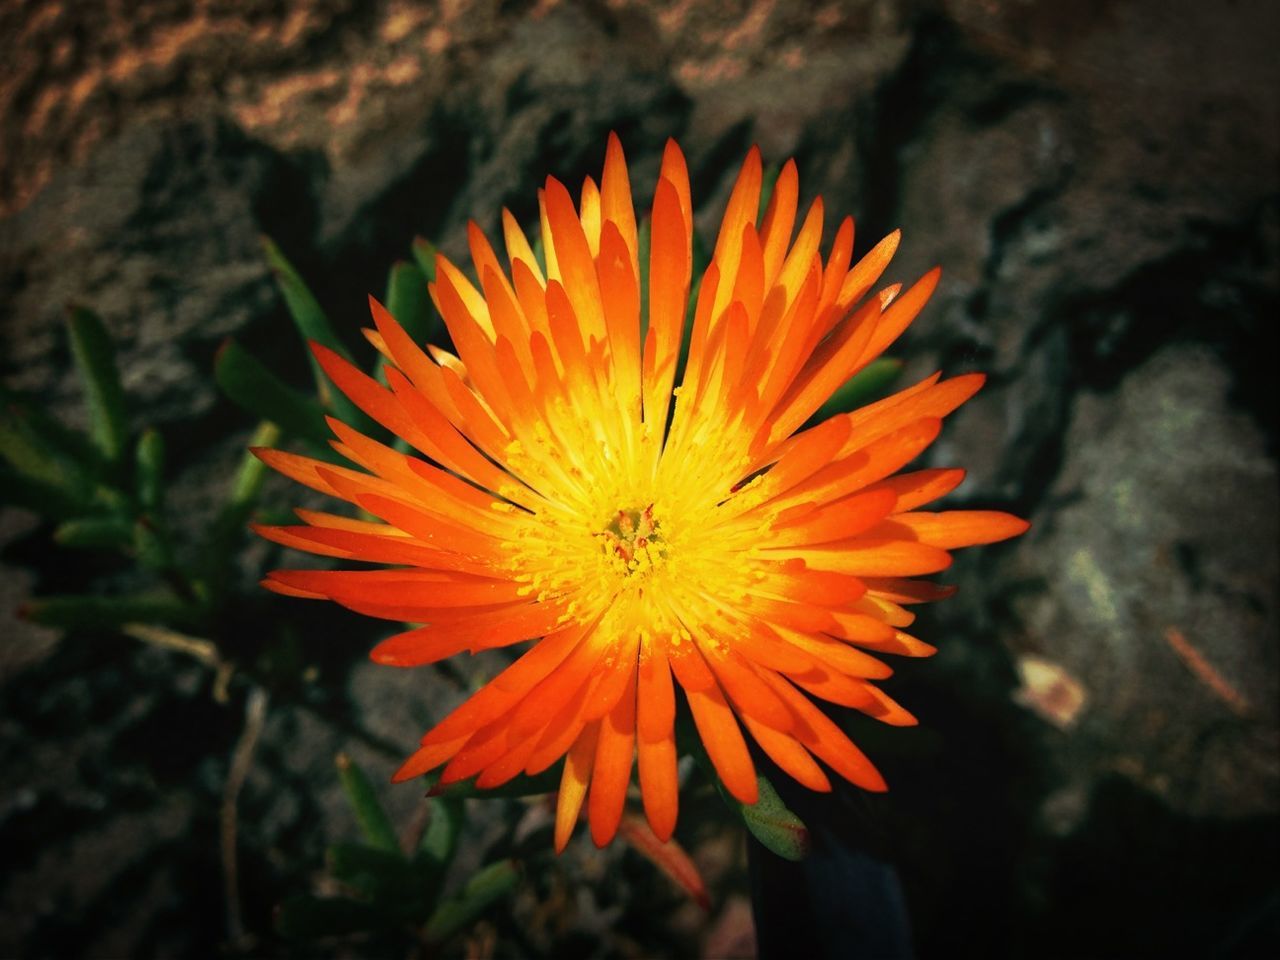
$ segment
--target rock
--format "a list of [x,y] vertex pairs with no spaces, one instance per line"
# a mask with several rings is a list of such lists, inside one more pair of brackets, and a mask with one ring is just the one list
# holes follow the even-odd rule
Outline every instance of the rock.
[[1280,574],[1274,547],[1277,537],[1277,469],[1256,426],[1227,402],[1231,373],[1204,347],[1170,346],[1125,378],[1113,394],[1080,394],[1065,440],[1065,460],[1037,526],[1014,550],[1012,580],[1047,585],[1049,589],[1013,600],[1021,629],[1008,639],[1016,648],[1052,661],[1080,680],[1087,699],[1055,755],[1069,788],[1119,773],[1159,797],[1176,812],[1203,817],[1240,817],[1275,811],[1280,765],[1276,749],[1280,672],[1274,640],[1280,625],[1275,587]]
[[216,399],[209,372],[213,350],[221,339],[275,308],[275,294],[257,240],[264,227],[254,211],[267,195],[280,196],[288,165],[225,123],[210,120],[175,126],[146,125],[133,127],[47,190],[18,215],[0,224],[0,296],[7,302],[6,321],[0,331],[4,375],[11,388],[38,393],[68,420],[83,419],[78,384],[66,377],[68,351],[60,318],[70,302],[88,304],[101,315],[117,344],[117,358],[129,399],[150,422],[186,421],[208,412]]

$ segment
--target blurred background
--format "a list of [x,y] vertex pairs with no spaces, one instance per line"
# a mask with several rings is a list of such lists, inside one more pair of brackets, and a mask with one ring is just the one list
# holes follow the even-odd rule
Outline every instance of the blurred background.
[[[1280,946],[1280,779],[1275,329],[1280,278],[1280,7],[1270,2],[982,0],[748,0],[117,2],[10,0],[0,5],[0,369],[5,387],[73,426],[86,423],[62,315],[69,301],[92,307],[111,334],[132,412],[168,442],[168,509],[179,553],[219,506],[255,421],[219,393],[211,375],[218,346],[231,334],[301,388],[308,369],[258,240],[269,234],[309,283],[340,335],[365,364],[366,300],[420,234],[461,258],[468,216],[493,235],[503,205],[527,223],[546,173],[575,185],[599,171],[609,130],[623,138],[638,201],[647,206],[665,138],[675,136],[689,156],[699,228],[711,233],[745,149],[757,142],[769,164],[797,157],[803,198],[823,194],[830,230],[846,212],[856,216],[859,254],[896,226],[905,237],[888,279],[909,282],[936,263],[945,268],[939,293],[896,347],[908,383],[935,370],[988,372],[988,387],[949,421],[929,460],[971,471],[950,503],[1012,509],[1034,522],[1014,543],[963,553],[945,577],[959,596],[924,613],[918,634],[941,648],[933,660],[903,662],[888,687],[921,717],[915,730],[846,724],[891,781],[887,797],[842,796],[808,815],[895,868],[919,957],[1256,956]],[[206,663],[102,628],[51,629],[15,615],[33,595],[129,589],[128,564],[57,547],[37,513],[0,509],[0,956],[288,954],[271,925],[277,903],[323,883],[325,845],[357,832],[332,763],[339,750],[359,759],[400,825],[416,816],[422,790],[384,785],[400,757],[490,664],[461,664],[462,677],[375,667],[364,658],[380,628],[341,611],[290,613],[294,683],[273,686],[264,705],[234,682],[221,703]],[[581,835],[559,860],[550,855],[549,814],[540,802],[474,801],[457,858],[469,870],[494,851],[520,859],[523,878],[507,905],[446,949],[471,956],[755,956],[745,840],[715,797],[690,791],[678,835],[705,877],[712,906],[704,911],[623,842],[600,853]],[[249,704],[262,729],[238,794],[239,908],[229,912],[220,844],[227,784]],[[295,600],[261,596],[231,633],[251,647]],[[243,590],[270,555],[260,544],[245,551]],[[297,491],[268,483],[264,503],[297,503]]]

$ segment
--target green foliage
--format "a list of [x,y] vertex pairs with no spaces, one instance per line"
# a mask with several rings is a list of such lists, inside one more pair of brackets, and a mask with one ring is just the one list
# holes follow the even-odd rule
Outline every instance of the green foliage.
[[135,450],[135,475],[136,496],[141,507],[148,511],[158,511],[163,506],[164,492],[165,445],[162,435],[153,428],[146,428],[139,437]]
[[[101,471],[101,462],[96,453],[79,456],[54,433],[45,430],[42,416],[17,398],[6,397],[4,410],[0,414],[0,455],[8,465],[7,474],[13,478],[8,485],[17,492],[21,490],[32,508],[45,514],[44,501],[48,503],[48,514],[59,516],[88,505],[92,498],[95,474]],[[48,492],[41,496],[40,489]]]
[[[265,254],[289,313],[305,344],[317,343],[330,349],[347,361],[352,359],[350,353],[334,331],[326,315],[316,299],[301,277],[272,240],[264,237],[262,241]],[[333,390],[315,357],[307,350],[321,404],[345,422],[362,430],[374,429],[372,422],[341,392]]]
[[784,804],[769,780],[762,775],[758,775],[758,802],[751,805],[742,804],[732,798],[726,797],[731,807],[736,805],[739,814],[750,833],[765,847],[782,858],[793,861],[803,860],[808,854],[810,847],[810,834],[804,822]]
[[4,409],[0,417],[0,453],[8,467],[0,471],[0,490],[5,500],[27,507],[55,524],[53,541],[69,549],[117,553],[155,576],[158,582],[133,596],[76,595],[37,598],[24,606],[22,614],[39,623],[70,629],[109,629],[133,622],[169,625],[197,625],[210,614],[192,570],[177,562],[164,506],[165,443],[159,432],[149,427],[133,431],[126,414],[127,405],[114,359],[114,349],[102,320],[83,307],[68,310],[68,336],[82,388],[90,426],[87,436],[66,427],[41,410],[39,404],[4,391]]
[[435,259],[438,251],[434,244],[421,237],[416,237],[411,246],[412,254],[424,277],[430,282],[435,282]]
[[[428,290],[428,274],[416,264],[400,261],[393,265],[388,279],[385,306],[414,342],[423,343],[431,340],[439,333],[440,323],[438,317],[432,310]],[[430,275],[434,278],[434,264]]]
[[688,715],[682,712],[677,718],[676,735],[679,752],[691,754],[698,766],[713,784],[727,807],[743,824],[750,834],[766,848],[784,859],[798,861],[806,858],[810,849],[810,834],[804,822],[786,806],[769,780],[757,772],[758,797],[756,804],[743,804],[729,793],[716,772]]
[[384,851],[397,851],[399,845],[390,821],[378,800],[373,787],[363,770],[344,754],[339,754],[336,763],[343,788],[355,813],[365,839],[372,847]]
[[457,798],[429,799],[429,821],[417,845],[403,850],[368,775],[348,757],[341,754],[336,761],[339,777],[364,839],[362,843],[340,842],[329,847],[326,860],[329,875],[348,895],[341,897],[294,896],[283,903],[276,916],[276,931],[288,940],[309,943],[338,936],[376,938],[384,950],[397,940],[401,950],[415,942],[421,947],[443,944],[473,924],[487,909],[513,892],[519,875],[514,863],[503,860],[477,870],[454,895],[443,896],[447,870],[452,860],[463,819],[463,806]]
[[117,465],[124,454],[128,429],[124,395],[115,361],[113,344],[102,322],[96,315],[84,308],[73,306],[68,310],[68,326],[73,356],[85,387],[86,401],[90,416],[92,439],[110,465]]
[[284,383],[265,365],[241,347],[233,338],[223,344],[215,358],[214,379],[225,395],[244,410],[274,423],[287,434],[323,444],[329,438],[320,404]]
[[481,869],[469,880],[460,894],[444,900],[439,904],[426,924],[425,939],[429,942],[442,944],[476,921],[485,910],[495,903],[507,897],[514,889],[518,881],[519,875],[514,862],[502,861]]
[[[266,258],[275,278],[279,289],[285,300],[288,311],[304,341],[320,343],[349,360],[351,356],[333,329],[325,313],[308,287],[277,245],[269,237],[262,237],[262,244]],[[327,387],[317,367],[317,386],[322,392]]]
[[47,596],[31,600],[20,611],[28,619],[47,626],[70,629],[114,627],[133,622],[172,625],[188,625],[199,619],[199,613],[190,604],[176,597],[163,594],[103,597],[97,596]]

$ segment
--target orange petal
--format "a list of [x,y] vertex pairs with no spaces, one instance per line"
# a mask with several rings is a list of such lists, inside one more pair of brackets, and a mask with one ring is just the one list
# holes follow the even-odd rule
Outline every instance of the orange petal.
[[459,652],[505,646],[546,634],[558,623],[563,613],[563,606],[551,603],[532,603],[478,614],[463,620],[430,624],[394,636],[379,643],[369,655],[373,661],[386,665],[406,667],[433,663]]
[[952,562],[949,554],[943,549],[919,542],[870,538],[850,540],[838,545],[795,550],[794,554],[816,569],[832,570],[856,576],[880,576],[899,577],[929,574],[945,570]]
[[606,335],[593,255],[571,197],[563,185],[553,178],[548,178],[544,190],[546,215],[554,247],[554,256],[560,272],[560,282],[568,294],[581,322],[583,337],[603,339]]
[[965,478],[965,470],[954,469],[929,469],[910,472],[887,478],[871,486],[866,490],[891,490],[897,497],[891,512],[899,513],[910,510],[939,498],[954,490]]
[[874,246],[845,277],[837,301],[840,309],[847,309],[863,297],[879,278],[897,250],[900,240],[900,230],[895,230]]
[[584,631],[576,625],[547,636],[533,645],[526,653],[456,708],[422,738],[423,746],[455,741],[462,742],[475,730],[490,723],[517,703],[530,689],[555,670],[581,641]]
[[530,278],[535,280],[539,286],[545,285],[545,278],[526,236],[509,210],[502,208],[502,220],[504,239],[514,280],[518,271],[517,265],[521,266]]
[[783,678],[775,675],[765,675],[765,680],[771,684],[795,712],[799,723],[795,731],[796,738],[846,780],[869,791],[882,792],[888,788],[882,777],[869,760],[825,714]]
[[600,725],[598,721],[585,728],[567,755],[562,776],[557,802],[554,841],[556,852],[561,854],[566,847],[578,818],[591,777],[596,754],[596,746]]
[[[612,711],[620,698],[627,696],[632,682],[629,678],[636,672],[640,637],[633,633],[617,641],[602,668],[600,681],[582,704],[582,716],[588,721],[599,719]],[[634,697],[636,693],[632,689],[629,695]]]
[[845,446],[838,455],[844,456],[868,445],[874,441],[924,418],[941,418],[951,413],[974,395],[986,381],[983,374],[967,374],[939,382],[932,378],[876,403],[852,412],[848,416],[851,426],[850,434]]
[[831,783],[807,750],[789,734],[779,732],[744,715],[743,720],[749,731],[769,758],[783,770],[804,786],[818,792],[831,792]]
[[834,572],[809,569],[802,560],[793,559],[775,566],[775,570],[763,575],[759,581],[759,586],[762,591],[783,596],[795,602],[811,604],[828,608],[844,608],[855,602],[865,593],[867,588],[859,578]]
[[736,179],[727,204],[713,253],[713,259],[724,263],[732,247],[737,247],[741,240],[743,228],[746,224],[754,224],[759,210],[763,173],[760,149],[753,145],[748,152]]
[[873,335],[858,360],[858,365],[862,366],[881,354],[910,324],[924,307],[936,288],[941,272],[941,268],[935,267],[926,274],[891,304],[881,317]]
[[503,756],[486,766],[475,778],[475,787],[482,789],[490,789],[507,783],[522,772],[537,743],[536,738],[525,738],[516,741]]
[[705,910],[709,911],[711,907],[705,884],[694,862],[683,848],[669,837],[662,837],[645,825],[644,821],[633,814],[625,814],[622,819],[620,831],[624,839],[656,865],[684,890]]
[[843,643],[818,635],[808,635],[793,631],[785,631],[783,635],[786,639],[819,662],[848,676],[863,679],[883,679],[892,675],[892,668],[873,657]]
[[628,408],[634,403],[633,417],[639,420],[640,380],[640,343],[639,339],[640,307],[638,279],[631,265],[632,255],[615,224],[606,221],[601,238],[601,251],[597,266],[604,307],[610,350],[614,359],[615,375],[618,379],[620,398]]
[[463,746],[471,736],[471,732],[451,740],[437,742],[421,747],[405,761],[392,777],[393,782],[399,783],[420,776],[451,759]]
[[766,288],[772,286],[781,267],[794,225],[798,195],[798,173],[794,159],[789,159],[782,168],[775,182],[760,230],[763,251]]
[[918,724],[916,717],[879,689],[873,686],[867,687],[876,703],[870,708],[858,708],[878,720],[892,726],[914,726]]
[[634,758],[636,704],[634,659],[626,668],[627,684],[621,697],[605,719],[600,722],[595,763],[588,804],[588,813],[592,838],[597,847],[603,847],[613,839],[620,821]]
[[888,536],[913,536],[921,542],[949,550],[968,546],[998,542],[1024,533],[1031,526],[1026,521],[1006,513],[994,511],[951,511],[939,513],[920,512],[896,514],[873,531]]
[[644,373],[645,421],[661,428],[665,424],[676,367],[692,269],[691,224],[682,213],[679,189],[665,177],[659,181],[654,200],[651,224],[649,278],[649,327],[644,355]]
[[519,601],[527,587],[508,581],[440,571],[387,569],[358,571],[340,570],[276,570],[269,575],[271,579],[295,589],[324,596],[342,595],[361,598],[376,603],[415,601],[432,606],[480,606]]
[[718,774],[728,791],[743,803],[752,804],[756,802],[758,788],[753,764],[732,710],[700,654],[686,643],[682,645],[680,656],[673,656],[671,662],[677,677],[685,691],[699,735]]
[[564,756],[571,747],[587,724],[583,717],[582,701],[599,685],[599,676],[589,676],[582,681],[577,692],[566,700],[539,731],[525,737],[535,742],[535,746],[526,763],[525,772],[530,775],[541,773]]
[[722,689],[731,700],[738,715],[744,718],[750,717],[776,730],[783,731],[789,729],[792,719],[790,712],[772,689],[762,682],[745,661],[732,650],[727,648],[721,652],[710,652],[704,649],[704,655]]
[[821,544],[857,536],[872,527],[892,511],[897,498],[893,491],[881,489],[861,492],[828,504],[804,517],[803,521],[772,530],[762,546],[766,549],[782,546],[801,544]]
[[272,575],[260,580],[260,585],[266,589],[281,595],[304,599],[329,599],[326,594],[309,591],[292,586],[276,578]]
[[[676,746],[672,736],[669,732],[665,738],[647,740],[641,737],[637,743],[638,761],[643,807],[649,824],[658,838],[664,841],[669,840],[674,830],[678,815],[678,775]],[[643,711],[643,701],[639,702]]]
[[760,482],[761,489],[768,496],[773,497],[786,493],[830,464],[833,457],[846,441],[850,427],[844,418],[832,418],[803,435],[770,469]]
[[439,782],[441,786],[459,782],[471,778],[506,754],[513,744],[509,728],[500,720],[476,732],[442,770]]
[[608,139],[604,166],[601,182],[601,211],[605,224],[613,223],[628,251],[633,275],[639,276],[637,231],[634,208],[626,163],[622,147],[616,134],[610,132]]
[[868,486],[895,472],[913,460],[937,438],[941,429],[941,419],[925,418],[873,442],[840,460],[836,460],[808,477],[775,502],[780,506],[811,500],[829,501]]
[[592,258],[598,256],[601,230],[601,200],[598,186],[591,177],[587,176],[583,183],[580,198],[580,221]]
[[598,669],[608,650],[608,646],[600,641],[597,635],[589,635],[557,669],[530,691],[510,718],[511,727],[518,737],[532,735],[546,724],[548,718],[561,710],[564,704],[578,695],[587,681]]
[[956,591],[955,586],[941,586],[931,582],[899,578],[866,578],[866,584],[868,591],[874,590],[879,596],[898,604],[907,604],[937,601],[952,596]]

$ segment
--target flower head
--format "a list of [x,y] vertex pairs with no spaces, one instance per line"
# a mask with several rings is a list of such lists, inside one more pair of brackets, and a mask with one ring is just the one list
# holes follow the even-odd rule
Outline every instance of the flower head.
[[[352,468],[269,449],[259,453],[269,465],[311,487],[353,504],[377,520],[298,510],[303,525],[258,529],[277,543],[331,557],[390,566],[371,570],[276,570],[264,583],[279,593],[332,600],[364,614],[422,625],[382,641],[371,653],[376,662],[406,667],[531,640],[525,653],[434,727],[395,777],[406,780],[443,765],[442,783],[471,778],[484,788],[564,762],[555,838],[562,849],[585,802],[594,841],[606,844],[617,828],[636,758],[645,814],[658,837],[669,838],[677,818],[677,755],[673,730],[678,696],[683,696],[714,768],[733,797],[755,803],[757,784],[748,739],[792,777],[814,790],[830,790],[827,769],[870,791],[886,788],[870,761],[810,699],[815,696],[901,726],[915,719],[874,685],[892,671],[876,654],[928,655],[934,648],[902,631],[914,619],[906,606],[946,596],[947,589],[914,578],[949,566],[949,549],[1016,536],[1026,523],[1002,512],[920,512],[961,482],[960,469],[899,471],[935,440],[943,418],[977,391],[981,375],[928,379],[879,402],[801,430],[832,392],[881,353],[917,315],[938,282],[935,269],[904,292],[895,284],[867,297],[899,244],[895,231],[852,267],[853,221],[843,220],[825,262],[819,253],[824,207],[816,199],[796,231],[798,183],[794,162],[783,166],[761,220],[761,156],[753,148],[737,177],[707,271],[692,278],[692,206],[686,163],[674,141],[667,144],[652,208],[648,262],[643,264],[628,175],[619,141],[610,136],[601,183],[586,179],[577,206],[564,186],[550,177],[539,195],[545,270],[511,214],[502,215],[509,273],[474,223],[468,235],[478,286],[442,255],[431,291],[457,353],[416,345],[376,300],[369,338],[386,359],[387,387],[319,345],[315,356],[338,389],[415,451],[406,455],[333,419],[334,446]],[[686,334],[691,283],[697,295]]]

